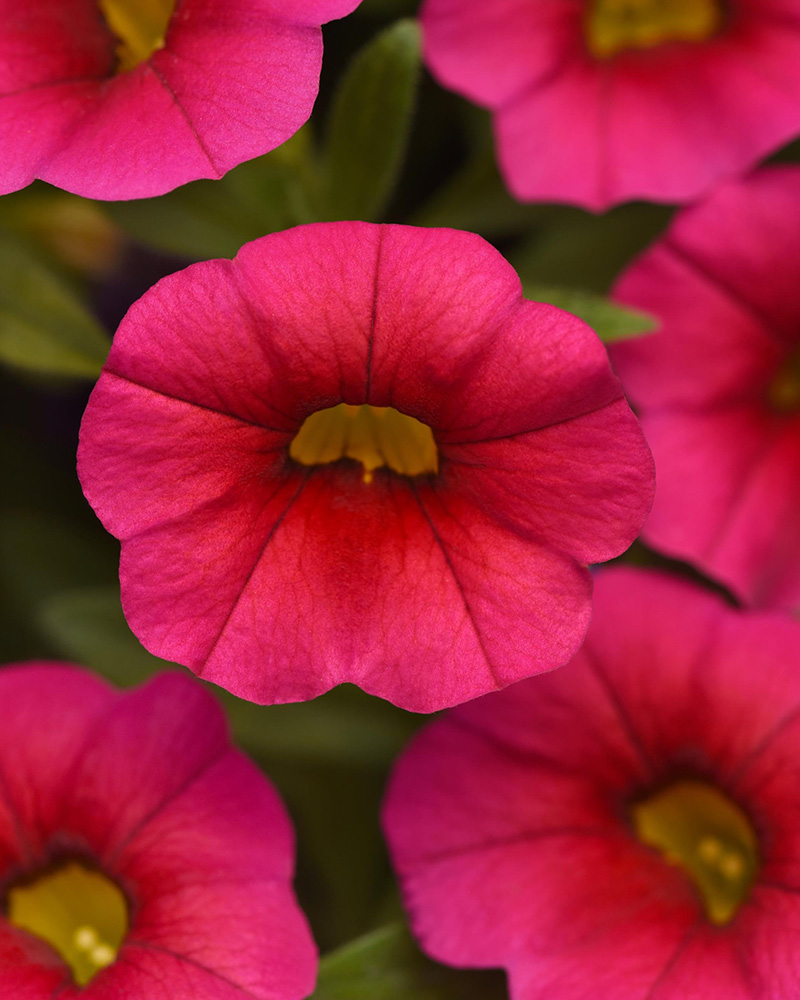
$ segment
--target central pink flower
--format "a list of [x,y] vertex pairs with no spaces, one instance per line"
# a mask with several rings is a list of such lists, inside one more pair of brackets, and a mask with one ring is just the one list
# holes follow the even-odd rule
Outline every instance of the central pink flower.
[[585,565],[620,554],[636,536],[649,510],[653,488],[652,459],[599,340],[583,322],[553,307],[523,300],[519,278],[498,252],[472,233],[338,222],[297,228],[250,243],[231,261],[204,262],[163,280],[134,305],[123,322],[83,420],[78,466],[85,494],[109,530],[122,540],[121,580],[124,612],[146,647],[255,702],[305,700],[347,680],[413,711],[434,711],[563,664],[580,644],[590,615],[591,581]]
[[244,161],[265,153],[289,139],[308,118],[317,93],[322,52],[321,24],[352,12],[360,0],[30,0],[0,0],[0,195],[24,187],[37,178],[86,197],[115,200],[156,196],[197,178],[217,178]]

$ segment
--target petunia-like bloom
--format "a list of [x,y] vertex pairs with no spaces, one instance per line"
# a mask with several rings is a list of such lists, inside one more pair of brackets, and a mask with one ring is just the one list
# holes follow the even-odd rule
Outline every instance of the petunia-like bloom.
[[197,178],[218,178],[239,163],[267,152],[291,137],[309,117],[317,93],[322,52],[321,24],[351,12],[361,0],[31,0],[0,0],[0,195],[20,189],[38,178],[85,197],[116,200],[156,196]]
[[730,588],[742,601],[759,607],[800,607],[800,301],[797,278],[800,268],[800,168],[779,167],[760,170],[747,179],[724,186],[704,204],[683,211],[664,237],[631,266],[617,284],[616,297],[654,312],[661,321],[660,333],[613,347],[612,360],[640,414],[657,466],[657,496],[643,536],[650,545],[668,554],[688,561]]
[[425,0],[422,10],[426,62],[441,83],[493,111],[499,165],[511,192],[524,201],[550,200],[578,204],[597,211],[631,198],[671,202],[695,200],[725,178],[738,176],[800,132],[800,0],[449,0]]
[[792,1000],[800,991],[800,625],[783,614],[732,610],[717,596],[666,575],[627,569],[608,570],[598,577],[593,618],[584,647],[568,667],[453,710],[421,733],[403,754],[390,782],[384,813],[384,827],[415,932],[433,958],[461,967],[506,967],[512,1000]]
[[310,224],[247,244],[234,259],[200,263],[163,280],[134,305],[121,325],[83,421],[78,461],[84,492],[107,528],[122,540],[121,577],[123,605],[132,628],[147,648],[248,699],[261,703],[307,700],[346,680],[414,711],[434,711],[566,662],[580,644],[590,615],[591,581],[585,565],[620,554],[637,534],[650,508],[653,486],[652,458],[597,337],[584,323],[556,308],[522,300],[520,279],[499,253],[473,233],[354,223]]
[[0,995],[5,1000],[259,1000],[300,1000],[313,990],[317,967],[316,948],[292,890],[294,844],[290,822],[274,789],[253,764],[230,744],[224,718],[215,700],[186,674],[163,674],[140,689],[123,693],[80,669],[61,664],[41,663],[0,668]]

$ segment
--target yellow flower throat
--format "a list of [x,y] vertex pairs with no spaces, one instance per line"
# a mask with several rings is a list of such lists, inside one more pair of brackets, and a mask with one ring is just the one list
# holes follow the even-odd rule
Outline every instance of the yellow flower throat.
[[432,431],[427,425],[391,407],[340,404],[334,407],[318,411],[307,418],[290,445],[290,456],[299,463],[310,466],[333,463],[343,458],[353,459],[361,463],[364,469],[363,481],[368,484],[372,482],[374,469],[385,466],[397,473],[408,476],[438,472],[438,453]]
[[70,861],[32,881],[14,886],[8,891],[5,903],[9,923],[36,936],[51,946],[69,968],[76,986],[86,986],[100,970],[114,963],[128,928],[128,906],[122,891],[107,877],[76,862]]
[[718,32],[724,22],[724,10],[720,0],[589,0],[585,24],[586,41],[591,54],[600,59],[607,59],[627,50],[646,50],[671,42],[685,42],[694,43],[706,41]]
[[149,58],[157,50],[164,47],[166,34],[177,0],[98,0],[100,11],[111,33],[118,39],[117,54],[117,73],[132,69]]
[[641,842],[658,850],[669,863],[682,869],[697,890],[709,922],[721,926],[730,922],[748,897],[759,868],[758,842],[750,822],[742,810],[718,789],[704,782],[685,780],[671,785],[632,806],[632,817],[636,834]]

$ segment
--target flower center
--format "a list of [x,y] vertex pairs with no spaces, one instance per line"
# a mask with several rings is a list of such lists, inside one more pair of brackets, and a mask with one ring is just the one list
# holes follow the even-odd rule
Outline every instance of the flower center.
[[658,850],[668,862],[683,869],[698,890],[709,922],[721,926],[730,922],[748,896],[759,867],[757,838],[748,819],[739,807],[713,786],[700,782],[687,780],[678,782],[635,804],[632,811],[634,826],[639,839],[645,844]]
[[790,414],[800,409],[800,349],[797,349],[783,364],[769,386],[767,392],[768,401],[772,409],[781,414]]
[[364,483],[371,483],[374,469],[384,466],[402,475],[413,476],[438,472],[438,453],[433,434],[429,426],[390,407],[341,404],[311,414],[305,421],[290,445],[290,457],[305,465],[329,464],[343,458],[350,458],[360,462],[364,468]]
[[98,0],[100,11],[111,33],[118,39],[117,52],[117,72],[125,72],[145,61],[157,50],[164,47],[168,25],[178,0]]
[[713,36],[723,24],[723,9],[721,0],[590,0],[585,25],[585,33],[589,51],[596,57],[602,59],[610,58],[625,50],[634,49],[650,49],[669,42],[702,42]]
[[71,861],[30,881],[12,887],[8,892],[6,902],[8,920],[15,926],[36,936],[48,943],[67,964],[77,985],[84,986],[102,969],[114,962],[128,927],[128,907],[122,892],[107,876]]

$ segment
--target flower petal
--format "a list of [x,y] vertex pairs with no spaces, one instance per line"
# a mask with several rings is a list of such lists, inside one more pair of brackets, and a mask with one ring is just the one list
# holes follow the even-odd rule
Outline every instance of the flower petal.
[[215,699],[185,674],[163,673],[143,687],[120,697],[95,723],[65,779],[66,786],[58,828],[82,839],[100,860],[112,857],[135,833],[172,799],[213,765],[230,747],[225,719]]
[[88,672],[61,663],[34,662],[3,667],[0,671],[0,758],[4,762],[0,772],[0,848],[14,867],[41,861],[57,822],[69,775],[77,757],[100,718],[118,703],[119,693]]

